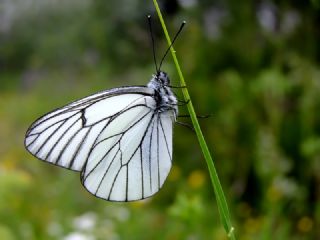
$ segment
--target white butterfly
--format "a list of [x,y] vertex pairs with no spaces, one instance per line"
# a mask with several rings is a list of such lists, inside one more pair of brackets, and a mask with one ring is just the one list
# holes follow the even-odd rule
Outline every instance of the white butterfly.
[[26,133],[25,146],[30,153],[42,160],[62,167],[81,172],[81,182],[88,191],[97,197],[112,201],[132,201],[147,198],[159,191],[168,175],[172,164],[172,137],[173,125],[178,114],[177,99],[169,87],[170,81],[168,76],[165,72],[159,71],[152,78],[147,86],[136,86],[116,88],[100,92],[79,100],[57,109],[41,117],[32,124]]

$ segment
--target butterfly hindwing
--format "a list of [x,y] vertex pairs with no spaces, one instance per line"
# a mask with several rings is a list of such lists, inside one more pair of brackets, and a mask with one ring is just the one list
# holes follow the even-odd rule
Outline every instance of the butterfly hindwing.
[[[130,109],[126,114],[122,114],[112,120],[101,133],[89,156],[81,177],[84,187],[90,192],[98,197],[108,200],[115,201],[130,201],[142,199],[149,197],[156,193],[162,186],[171,168],[172,140],[164,140],[164,138],[172,138],[172,119],[169,113],[158,113],[145,107],[139,106],[139,114],[133,114]],[[153,105],[154,99],[152,98],[146,98],[146,105]],[[116,125],[122,131],[115,135],[112,130]],[[170,128],[165,134],[160,124],[165,124]],[[160,142],[165,144],[164,148],[157,146]],[[121,118],[127,119],[125,122]],[[104,149],[108,149],[107,153]]]

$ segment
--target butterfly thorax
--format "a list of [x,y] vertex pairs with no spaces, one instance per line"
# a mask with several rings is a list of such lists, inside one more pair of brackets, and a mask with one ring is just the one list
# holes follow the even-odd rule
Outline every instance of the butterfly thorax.
[[178,113],[177,100],[177,99],[170,87],[170,80],[168,76],[165,72],[160,71],[155,76],[154,74],[152,78],[150,81],[147,86],[155,90],[155,94],[154,96],[156,101],[157,107],[158,112],[163,112],[173,110],[176,117]]

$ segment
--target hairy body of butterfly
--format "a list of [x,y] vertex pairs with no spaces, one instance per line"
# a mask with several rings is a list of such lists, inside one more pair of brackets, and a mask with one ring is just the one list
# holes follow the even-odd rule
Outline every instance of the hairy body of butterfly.
[[112,201],[132,201],[147,198],[159,191],[168,175],[172,164],[172,138],[173,124],[178,113],[177,100],[169,86],[170,81],[166,73],[159,71],[146,86],[121,87],[100,92],[79,100],[57,109],[41,117],[32,124],[26,133],[25,146],[30,153],[42,160],[62,167],[81,172],[81,182],[88,191],[97,197]]

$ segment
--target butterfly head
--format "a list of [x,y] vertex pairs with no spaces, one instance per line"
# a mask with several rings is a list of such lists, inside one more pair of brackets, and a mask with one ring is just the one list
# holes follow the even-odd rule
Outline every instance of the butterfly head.
[[168,74],[162,71],[159,71],[155,76],[156,81],[158,81],[160,85],[165,86],[169,86],[170,84],[170,80]]
[[158,90],[162,88],[166,88],[170,87],[170,80],[168,74],[162,71],[158,71],[157,73],[153,75],[151,80],[150,81],[148,85],[148,87],[152,88],[156,90]]

